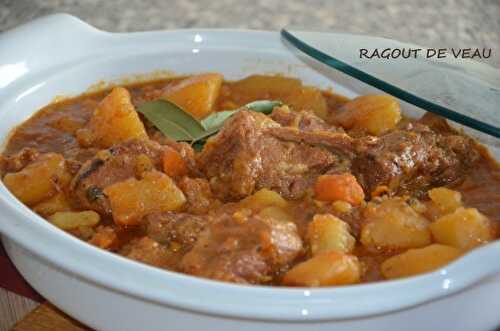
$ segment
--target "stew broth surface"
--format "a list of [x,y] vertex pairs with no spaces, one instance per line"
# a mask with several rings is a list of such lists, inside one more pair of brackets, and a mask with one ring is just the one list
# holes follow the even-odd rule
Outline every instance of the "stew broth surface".
[[[332,286],[396,278],[433,270],[473,248],[496,238],[500,212],[500,168],[481,146],[447,126],[443,120],[429,115],[421,120],[398,118],[389,123],[399,106],[393,100],[378,98],[354,100],[301,84],[300,80],[277,76],[255,76],[236,82],[222,81],[215,91],[207,90],[199,82],[211,87],[213,76],[175,78],[125,86],[131,97],[133,107],[161,98],[205,97],[216,92],[210,112],[238,108],[254,100],[280,100],[288,106],[275,108],[271,116],[243,111],[227,120],[219,133],[208,141],[201,152],[194,152],[188,144],[170,140],[141,115],[147,138],[126,140],[108,147],[83,139],[85,132],[93,134],[92,119],[110,96],[111,90],[85,95],[46,106],[14,130],[3,153],[1,164],[4,182],[19,199],[49,221],[91,244],[151,265],[208,278],[240,283],[299,286]],[[48,176],[50,182],[33,180],[30,176]],[[428,190],[447,187],[433,197]],[[68,223],[66,218],[82,221],[75,226]],[[120,102],[110,103],[110,109],[124,106]],[[382,122],[368,118],[378,112]],[[109,125],[123,122],[117,116]],[[19,187],[30,182],[30,187]]]

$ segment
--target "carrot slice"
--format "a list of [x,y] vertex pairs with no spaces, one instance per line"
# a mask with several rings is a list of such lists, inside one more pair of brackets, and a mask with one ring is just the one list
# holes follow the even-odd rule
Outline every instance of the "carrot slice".
[[179,152],[172,148],[165,145],[166,149],[162,156],[163,168],[164,172],[171,177],[179,177],[187,174],[187,166],[185,161],[182,157]]
[[323,201],[335,201],[339,200],[348,202],[352,205],[359,205],[365,198],[363,190],[353,175],[349,173],[343,173],[345,174],[329,175],[324,175],[319,177],[316,182],[314,189],[316,199]]

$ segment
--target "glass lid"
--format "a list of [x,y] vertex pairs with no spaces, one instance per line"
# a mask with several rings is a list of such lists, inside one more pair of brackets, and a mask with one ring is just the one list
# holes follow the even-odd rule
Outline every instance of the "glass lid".
[[281,31],[282,38],[303,52],[324,64],[420,108],[437,114],[464,125],[496,137],[500,137],[500,69],[470,59],[475,59],[491,57],[491,49],[432,49],[388,39],[368,36],[325,32],[312,32],[285,29]]

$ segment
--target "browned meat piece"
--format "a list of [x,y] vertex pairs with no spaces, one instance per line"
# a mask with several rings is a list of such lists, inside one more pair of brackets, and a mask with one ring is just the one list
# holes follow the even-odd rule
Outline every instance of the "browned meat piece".
[[285,141],[272,134],[273,130],[281,128],[279,124],[263,114],[249,111],[240,111],[229,119],[219,133],[208,141],[198,158],[198,164],[201,170],[209,180],[213,191],[216,195],[225,200],[237,200],[249,195],[258,189],[265,188],[274,189],[287,199],[296,199],[301,197],[318,176],[339,162],[338,157],[325,149],[300,142]]
[[446,119],[433,113],[427,112],[418,120],[418,123],[428,126],[431,129],[440,134],[457,134],[457,131],[452,128],[448,123]]
[[94,210],[104,215],[111,213],[109,202],[103,191],[104,188],[110,185],[123,180],[140,175],[140,171],[149,166],[161,169],[161,158],[163,151],[163,147],[154,141],[146,140],[131,140],[97,153],[95,157],[87,161],[83,165],[74,178],[71,185],[71,190],[76,200],[82,208]]
[[333,126],[327,123],[310,111],[296,111],[290,110],[288,106],[284,106],[275,108],[270,116],[276,122],[285,127],[292,127],[298,129],[302,131],[322,131],[343,132],[343,129],[339,127]]
[[397,130],[380,137],[368,137],[360,138],[356,143],[357,156],[352,162],[352,170],[365,190],[369,194],[381,185],[386,185],[390,192],[399,194],[403,193],[418,192],[437,186],[447,185],[461,180],[465,174],[479,158],[479,154],[475,148],[472,139],[459,135],[440,135],[431,130],[426,125],[417,124],[409,124],[404,130]]
[[[328,171],[330,173],[352,171],[363,187],[368,196],[379,186],[386,186],[390,193],[403,194],[413,192],[418,195],[432,187],[455,183],[464,178],[464,175],[480,157],[471,139],[458,134],[444,122],[438,119],[428,116],[425,121],[434,126],[436,131],[431,130],[428,126],[417,123],[410,123],[402,129],[393,131],[381,137],[367,136],[356,138],[352,138],[342,133],[301,131],[290,128],[279,128],[271,130],[273,135],[283,140],[301,142],[327,149],[336,155],[343,156],[337,164]],[[444,130],[444,134],[436,133]]]
[[40,155],[38,151],[34,148],[29,147],[25,147],[17,153],[12,155],[6,156],[0,156],[0,171],[1,175],[11,172],[17,172],[21,170],[25,167],[30,163],[36,160]]
[[298,143],[303,143],[312,146],[320,147],[327,150],[343,158],[341,161],[345,161],[347,159],[351,159],[356,155],[355,150],[355,140],[345,133],[339,132],[318,131],[314,132],[310,131],[301,131],[297,129],[288,127],[284,127],[282,128],[274,128],[269,131],[271,135],[283,141],[286,141]]
[[166,247],[147,237],[133,240],[122,248],[119,253],[124,256],[140,262],[162,268],[167,268],[171,267],[172,263],[175,263],[175,255]]
[[[449,130],[444,134],[435,132],[425,125],[411,122],[401,129],[395,130],[379,137],[369,136],[353,138],[344,133],[319,130],[315,131],[301,130],[297,127],[289,126],[283,127],[262,114],[242,111],[228,120],[218,135],[211,139],[199,157],[198,162],[202,170],[209,179],[214,192],[225,200],[237,200],[261,188],[274,189],[288,199],[299,199],[320,174],[351,171],[358,179],[368,196],[379,186],[386,186],[388,191],[393,194],[403,194],[412,192],[418,195],[432,187],[453,184],[459,181],[480,157],[471,139]],[[286,111],[274,115],[283,123],[289,123],[282,119]],[[443,123],[432,121],[442,127]]]
[[185,251],[191,248],[196,241],[200,232],[207,226],[211,219],[207,216],[200,216],[184,213],[164,212],[166,213],[154,213],[149,215],[144,218],[143,222],[147,236],[160,243],[167,245],[173,242],[181,245],[183,251]]
[[181,261],[180,268],[184,272],[195,275],[229,282],[257,284],[270,282],[279,272],[296,258],[302,250],[302,243],[297,231],[295,224],[267,218],[263,219],[257,216],[246,216],[236,212],[233,216],[223,215],[217,221],[212,223],[199,235],[198,240],[192,250],[185,255]]
[[188,213],[199,214],[197,215],[207,214],[211,210],[218,206],[220,203],[214,196],[211,190],[210,185],[206,179],[200,178],[196,178],[184,177],[178,181],[178,186],[183,192],[187,200],[185,205],[185,209]]

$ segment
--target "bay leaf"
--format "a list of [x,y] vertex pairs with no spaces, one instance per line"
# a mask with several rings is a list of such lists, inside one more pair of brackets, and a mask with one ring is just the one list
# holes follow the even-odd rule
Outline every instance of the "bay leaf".
[[138,107],[137,111],[141,113],[150,121],[166,136],[177,141],[196,141],[206,136],[206,131],[202,125],[193,117],[190,114],[171,102],[166,100],[156,100],[154,101],[146,102],[139,107]]
[[215,112],[204,119],[199,121],[177,105],[167,100],[162,99],[143,103],[138,107],[137,111],[145,116],[158,129],[167,137],[176,141],[183,141],[190,142],[200,148],[208,137],[218,132],[228,118],[240,110],[247,109],[268,114],[277,106],[283,104],[279,101],[260,100],[249,103],[238,109]]

